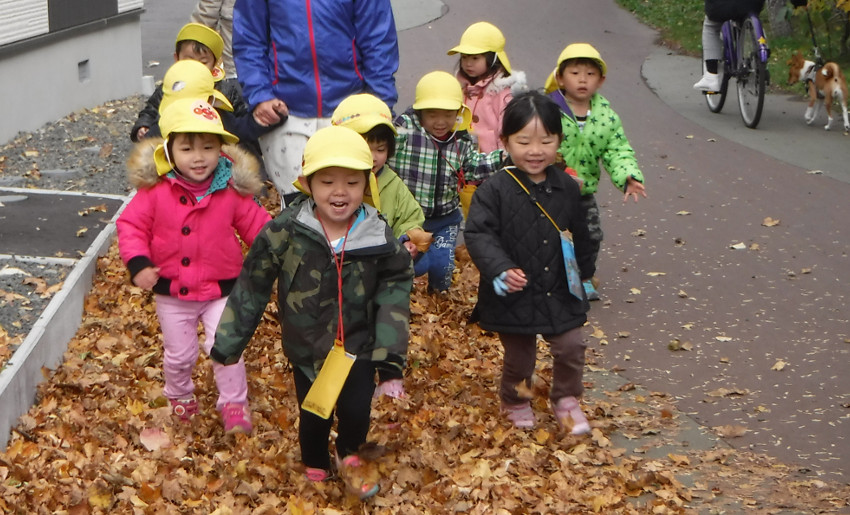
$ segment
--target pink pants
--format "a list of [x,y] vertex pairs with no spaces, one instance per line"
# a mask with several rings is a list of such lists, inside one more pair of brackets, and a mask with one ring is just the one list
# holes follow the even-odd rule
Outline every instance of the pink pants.
[[[192,375],[199,353],[198,322],[202,322],[205,336],[204,351],[208,355],[213,346],[216,329],[226,304],[226,297],[209,301],[185,301],[166,295],[156,295],[156,309],[162,331],[164,351],[163,368],[165,379],[164,396],[170,399],[185,399],[193,396],[194,386]],[[213,361],[213,371],[219,395],[216,406],[220,410],[227,403],[236,403],[247,404],[247,380],[244,359],[240,359],[236,364],[225,366]]]

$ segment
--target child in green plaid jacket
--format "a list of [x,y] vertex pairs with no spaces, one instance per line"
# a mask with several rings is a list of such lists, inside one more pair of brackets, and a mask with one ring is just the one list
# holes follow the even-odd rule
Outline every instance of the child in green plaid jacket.
[[463,104],[463,95],[460,83],[448,72],[437,71],[426,74],[417,84],[414,105],[395,120],[397,131],[395,156],[387,163],[405,183],[421,206],[425,215],[424,230],[433,233],[433,241],[428,251],[420,255],[414,263],[416,276],[428,273],[428,291],[445,292],[450,288],[454,267],[454,253],[462,216],[459,191],[466,183],[480,183],[500,168],[502,160],[501,149],[485,154],[479,153],[476,144],[467,132],[471,116],[469,108]]

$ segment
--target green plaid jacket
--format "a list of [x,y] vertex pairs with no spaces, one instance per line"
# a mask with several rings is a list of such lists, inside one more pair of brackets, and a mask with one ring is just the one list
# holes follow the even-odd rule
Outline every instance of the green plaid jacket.
[[464,183],[479,183],[491,175],[501,167],[502,159],[502,150],[496,150],[490,153],[479,153],[475,143],[466,131],[457,132],[452,138],[445,142],[435,141],[423,128],[415,111],[411,108],[396,118],[395,122],[398,132],[396,139],[396,153],[387,163],[405,183],[421,206],[426,218],[433,218],[449,214],[458,208],[460,202],[458,190]]

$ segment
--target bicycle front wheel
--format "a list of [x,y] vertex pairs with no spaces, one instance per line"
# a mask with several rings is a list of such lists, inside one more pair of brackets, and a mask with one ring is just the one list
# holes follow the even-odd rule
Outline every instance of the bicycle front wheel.
[[739,66],[736,76],[739,107],[743,122],[749,128],[756,128],[760,120],[763,108],[767,77],[766,63],[760,59],[757,37],[752,21],[748,18],[744,20],[739,35]]

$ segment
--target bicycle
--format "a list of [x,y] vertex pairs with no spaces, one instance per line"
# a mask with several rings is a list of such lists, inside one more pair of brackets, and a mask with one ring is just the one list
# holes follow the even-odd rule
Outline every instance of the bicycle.
[[721,37],[723,44],[723,54],[722,65],[718,70],[721,75],[721,86],[718,92],[704,92],[709,110],[714,113],[719,113],[723,108],[728,90],[729,79],[736,78],[739,109],[744,123],[748,128],[755,129],[760,120],[763,108],[766,87],[769,83],[769,72],[767,67],[770,51],[761,22],[757,14],[752,13],[742,20],[730,20],[723,23],[721,29]]

